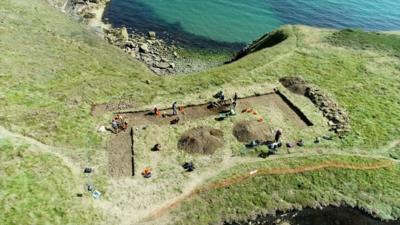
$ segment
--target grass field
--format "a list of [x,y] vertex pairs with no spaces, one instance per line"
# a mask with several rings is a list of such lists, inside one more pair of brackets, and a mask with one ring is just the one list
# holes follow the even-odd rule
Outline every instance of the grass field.
[[[299,157],[295,159],[287,159],[271,160],[240,165],[222,173],[202,186],[198,192],[189,197],[175,210],[173,218],[177,218],[174,224],[217,224],[227,220],[244,220],[251,215],[274,213],[277,209],[282,211],[296,209],[300,210],[304,207],[315,207],[332,204],[336,205],[345,204],[353,207],[357,206],[373,215],[388,219],[397,218],[400,212],[400,205],[398,200],[399,186],[398,179],[387,179],[387,177],[397,177],[400,169],[398,165],[376,170],[359,170],[330,168],[296,174],[278,174],[283,173],[289,168],[294,170],[323,164],[332,161],[336,164],[352,165],[356,167],[368,166],[385,163],[385,160],[380,160],[364,158],[333,155],[322,157]],[[226,184],[227,180],[235,181],[234,177],[239,174],[256,170],[265,171],[265,175],[255,175],[243,181],[236,179],[237,183],[233,183],[225,187],[219,187]],[[385,194],[381,195],[384,189]],[[267,172],[271,171],[272,175]]]
[[[345,139],[338,139],[314,149],[305,149],[298,154],[321,154],[309,159],[290,158],[293,163],[306,164],[323,159],[325,153],[346,153],[398,158],[400,149],[395,142],[400,139],[400,79],[399,36],[392,34],[380,34],[349,30],[337,31],[286,25],[275,32],[279,37],[265,37],[268,43],[255,43],[256,46],[269,47],[264,49],[255,48],[253,53],[233,63],[194,74],[159,77],[151,73],[145,66],[104,41],[84,25],[80,24],[48,5],[47,0],[1,0],[0,10],[0,124],[9,130],[35,139],[46,144],[63,148],[62,154],[81,166],[92,165],[99,171],[97,181],[104,190],[104,198],[99,202],[84,203],[73,197],[78,178],[56,156],[30,151],[28,147],[19,147],[9,142],[1,142],[1,203],[0,223],[5,224],[46,223],[51,220],[53,224],[91,224],[92,220],[108,224],[118,222],[129,224],[129,210],[122,207],[132,199],[143,204],[138,212],[145,214],[158,205],[146,204],[155,199],[161,203],[200,184],[209,177],[217,176],[222,179],[231,172],[250,167],[248,163],[259,160],[249,155],[228,161],[232,154],[237,156],[241,146],[230,137],[228,146],[214,157],[194,157],[175,152],[163,153],[166,160],[175,164],[159,166],[160,172],[172,177],[181,162],[192,159],[208,169],[199,172],[203,179],[190,178],[183,174],[176,175],[171,183],[165,178],[144,181],[140,178],[116,180],[107,176],[107,161],[105,145],[109,137],[96,132],[98,125],[109,124],[111,113],[96,117],[90,116],[91,104],[133,100],[135,109],[147,109],[153,106],[169,107],[173,100],[183,104],[202,103],[219,90],[224,88],[227,96],[237,92],[244,97],[278,85],[278,78],[288,75],[298,75],[321,88],[349,112],[352,130]],[[359,206],[384,218],[399,217],[399,168],[397,164],[391,168],[367,171],[329,169],[302,174],[257,176],[249,182],[235,185],[228,189],[212,190],[201,193],[183,204],[179,217],[189,221],[196,218],[203,224],[231,218],[244,218],[250,214],[294,207],[343,202]],[[145,150],[153,141],[152,131],[161,135],[171,151],[175,150],[175,140],[183,130],[202,124],[217,126],[229,135],[229,125],[206,120],[191,122],[178,129],[151,128],[141,134],[143,139],[137,143]],[[163,163],[163,155],[153,161],[152,155],[147,153],[139,157],[141,165]],[[337,159],[344,162],[369,163],[365,158],[343,158]],[[267,161],[255,165],[265,167],[282,166],[282,161],[275,162]],[[221,169],[229,171],[220,175],[214,171],[224,159]],[[160,196],[145,197],[149,190],[157,190]],[[311,139],[321,130],[316,129],[305,135]],[[292,137],[297,137],[302,132],[293,130]],[[102,219],[103,211],[113,215]],[[298,97],[297,103],[306,101],[303,97]],[[307,112],[317,114],[308,106]],[[231,171],[231,163],[238,163]],[[262,186],[262,192],[255,188]]]
[[174,100],[184,101],[188,103],[195,101],[202,96],[207,96],[222,88],[234,88],[272,81],[286,75],[298,74],[332,94],[350,113],[353,131],[342,146],[354,146],[375,147],[394,139],[398,139],[399,116],[400,106],[398,101],[399,77],[399,59],[388,52],[397,51],[396,42],[388,42],[384,35],[366,35],[361,45],[373,41],[378,46],[387,46],[375,51],[371,49],[366,50],[340,47],[361,35],[358,31],[346,43],[347,34],[334,35],[330,38],[332,32],[324,30],[317,31],[311,28],[287,26],[281,30],[289,36],[286,40],[271,48],[260,51],[232,64],[197,74],[161,78],[151,74],[145,66],[123,54],[117,49],[108,45],[89,31],[82,25],[78,25],[47,5],[46,1],[38,0],[33,4],[27,1],[14,2],[7,0],[2,3],[0,35],[2,53],[1,58],[1,97],[4,102],[0,111],[0,120],[8,128],[34,137],[49,144],[77,146],[98,146],[101,142],[94,129],[97,121],[89,116],[90,105],[133,96],[137,106],[160,104],[168,104]]
[[16,145],[7,139],[0,139],[0,148],[1,152],[0,157],[1,162],[0,169],[0,218],[1,224],[94,224],[99,223],[104,217],[95,210],[88,199],[76,197],[76,194],[82,191],[75,176],[67,166],[63,165],[62,161],[53,155],[40,153],[34,150],[27,144],[20,144]]

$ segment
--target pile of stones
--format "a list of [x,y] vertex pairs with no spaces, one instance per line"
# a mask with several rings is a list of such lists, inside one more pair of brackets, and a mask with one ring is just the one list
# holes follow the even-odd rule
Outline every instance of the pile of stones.
[[105,30],[105,38],[109,43],[119,47],[129,54],[133,57],[145,63],[151,70],[157,74],[162,75],[170,74],[175,73],[175,65],[174,60],[178,59],[177,48],[173,45],[168,45],[162,40],[156,38],[156,33],[152,31],[148,32],[147,36],[133,33],[129,35],[127,28],[123,27],[121,28],[111,28]]
[[343,137],[346,133],[350,131],[350,120],[347,112],[342,108],[333,100],[316,87],[312,87],[308,86],[306,90],[305,95],[307,97],[322,111],[324,116],[329,120],[329,124],[332,130],[340,136],[338,137]]

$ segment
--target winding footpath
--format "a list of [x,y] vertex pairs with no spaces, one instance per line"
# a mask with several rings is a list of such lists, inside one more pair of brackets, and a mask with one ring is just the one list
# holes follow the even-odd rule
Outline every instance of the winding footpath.
[[[236,175],[230,178],[224,179],[224,180],[211,183],[206,186],[196,188],[191,191],[187,193],[184,193],[176,198],[174,201],[167,204],[151,214],[151,217],[147,219],[148,221],[157,219],[162,217],[168,214],[172,209],[176,208],[184,201],[191,198],[196,195],[212,190],[225,188],[236,184],[244,182],[249,179],[256,176],[278,175],[289,174],[297,174],[311,172],[320,170],[331,169],[339,169],[362,170],[374,170],[386,168],[394,166],[398,162],[395,160],[388,160],[381,162],[371,164],[367,164],[345,163],[340,162],[331,160],[324,162],[321,164],[306,166],[286,168],[261,168]],[[368,158],[373,158],[382,159],[382,157],[365,157]]]

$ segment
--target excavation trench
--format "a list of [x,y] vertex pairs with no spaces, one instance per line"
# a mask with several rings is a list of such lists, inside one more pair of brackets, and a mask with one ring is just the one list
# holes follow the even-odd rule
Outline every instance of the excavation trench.
[[[196,105],[186,105],[183,112],[179,112],[177,116],[172,115],[172,110],[171,108],[159,110],[163,114],[166,116],[155,116],[151,110],[125,112],[119,113],[129,122],[130,128],[125,132],[121,132],[117,134],[112,134],[108,144],[109,174],[114,177],[133,176],[135,173],[134,164],[134,136],[132,131],[132,127],[137,127],[155,124],[153,125],[163,126],[170,125],[172,121],[179,117],[181,123],[188,121],[220,115],[220,109],[212,109],[208,108],[208,103]],[[279,92],[266,93],[266,94],[240,98],[237,101],[237,111],[238,111],[244,108],[251,108],[257,106],[267,106],[272,112],[280,114],[296,128],[301,129],[312,125],[311,121],[285,96]]]

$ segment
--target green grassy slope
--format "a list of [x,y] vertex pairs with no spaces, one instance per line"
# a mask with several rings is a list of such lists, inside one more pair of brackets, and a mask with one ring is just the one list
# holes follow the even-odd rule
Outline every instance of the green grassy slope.
[[[194,98],[201,94],[206,96],[224,86],[235,87],[276,80],[280,77],[290,74],[298,74],[325,89],[336,97],[339,102],[350,111],[353,129],[349,139],[343,144],[353,146],[360,145],[374,147],[384,142],[399,138],[399,119],[400,106],[398,93],[400,82],[399,59],[383,50],[356,50],[349,48],[337,47],[326,38],[333,32],[301,27],[283,27],[279,33],[284,33],[289,37],[277,45],[250,55],[235,63],[190,76],[179,76],[162,78],[152,75],[143,65],[123,54],[117,49],[108,45],[86,29],[83,25],[79,25],[52,8],[43,0],[29,1],[25,0],[17,1],[6,0],[1,3],[0,26],[0,48],[2,52],[0,57],[1,95],[0,121],[7,127],[45,142],[59,145],[96,146],[101,140],[94,132],[95,120],[89,116],[90,104],[105,102],[123,96],[132,96],[138,106],[154,104],[158,102],[169,102],[174,99],[191,101],[184,97],[193,94]],[[382,40],[374,38],[375,43]],[[149,86],[144,82],[150,80]]]
[[[392,167],[375,170],[365,170],[337,169],[331,168],[309,172],[294,174],[266,175],[258,175],[223,188],[211,188],[194,195],[183,202],[173,213],[175,219],[174,224],[219,224],[225,220],[246,220],[249,216],[258,214],[273,213],[277,210],[284,210],[301,209],[305,207],[315,207],[332,204],[346,204],[354,207],[358,207],[371,214],[387,219],[392,219],[400,217],[399,187],[400,183],[400,168],[398,164]],[[287,159],[271,160],[240,165],[222,173],[216,178],[210,180],[208,184],[220,183],[240,174],[247,173],[256,169],[265,171],[280,170],[309,167],[320,165],[333,160],[337,165],[342,163],[361,166],[377,164],[386,161],[364,158],[333,155],[322,157],[318,156]],[[207,183],[201,187],[208,187]]]
[[68,168],[62,164],[61,160],[54,156],[47,154],[43,154],[30,151],[26,145],[20,146],[16,146],[9,141],[0,138],[0,158],[1,162],[0,167],[0,223],[5,225],[12,224],[98,224],[103,217],[91,207],[88,200],[76,197],[76,192],[77,188],[76,179]]
[[[0,124],[10,129],[52,145],[69,147],[66,154],[78,158],[90,150],[90,155],[98,161],[103,152],[102,137],[94,130],[97,124],[108,122],[108,116],[97,118],[89,116],[91,104],[131,98],[137,107],[149,106],[162,103],[167,105],[174,100],[187,103],[203,100],[221,88],[231,89],[269,82],[276,82],[281,77],[288,75],[300,75],[328,92],[350,113],[352,130],[348,137],[340,143],[343,148],[375,148],[400,138],[400,61],[398,54],[397,36],[376,35],[359,32],[350,33],[325,30],[300,26],[287,26],[280,28],[279,33],[288,38],[275,45],[267,44],[268,48],[260,50],[234,63],[195,74],[160,77],[153,75],[146,67],[99,38],[84,26],[75,22],[48,5],[47,0],[1,0],[0,8]],[[289,187],[277,196],[295,206],[316,204],[316,201],[329,202],[345,201],[352,204],[358,204],[372,211],[376,210],[382,217],[389,218],[399,215],[398,192],[399,169],[396,167],[374,171],[355,171],[329,170],[298,175],[284,175],[256,178],[251,182],[232,187],[233,194],[267,184],[264,191],[241,197],[228,195],[222,190],[201,195],[193,200],[199,202],[199,206],[205,206],[217,196],[227,196],[217,201],[220,207],[228,201],[241,202],[249,207],[237,214],[221,207],[216,212],[232,216],[247,216],[251,207],[260,207],[265,203],[254,200],[273,193],[268,184],[276,190],[285,185]],[[10,176],[1,180],[0,199],[2,203],[0,222],[23,224],[31,219],[38,223],[51,220],[57,223],[84,224],[99,217],[96,213],[78,214],[80,204],[70,197],[69,189],[74,185],[72,174],[52,156],[27,153],[22,159],[17,153],[26,150],[16,148],[10,144],[0,145],[2,162],[11,162],[1,165],[0,174]],[[19,194],[25,198],[6,198],[2,191]],[[298,183],[312,184],[314,189],[298,190]],[[68,178],[71,182],[59,183],[60,179],[53,179],[56,173]],[[202,221],[219,221],[217,214],[210,214],[209,218],[198,218]],[[267,210],[277,207],[283,209],[286,205],[272,205]],[[390,153],[398,156],[397,146]],[[12,208],[10,202],[16,200],[16,207]],[[56,201],[63,202],[58,207],[54,207]],[[198,212],[207,212],[208,208],[201,208]],[[50,167],[55,174],[46,173]],[[56,185],[57,190],[48,190]],[[25,197],[26,192],[33,193]],[[331,195],[324,195],[334,190]]]
[[150,80],[154,78],[143,65],[132,61],[125,55],[120,53],[118,49],[108,45],[98,37],[91,33],[82,25],[70,20],[66,16],[49,6],[45,0],[29,1],[16,1],[6,0],[1,2],[0,25],[0,48],[2,53],[0,57],[0,81],[2,102],[0,116],[1,123],[17,131],[34,137],[42,141],[59,145],[68,145],[83,146],[88,143],[93,144],[99,143],[99,139],[92,131],[93,122],[89,115],[90,103],[107,101],[114,96],[119,96],[122,90],[137,96],[137,102],[149,102],[153,97],[151,87],[143,85],[144,77]]

